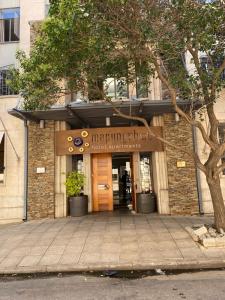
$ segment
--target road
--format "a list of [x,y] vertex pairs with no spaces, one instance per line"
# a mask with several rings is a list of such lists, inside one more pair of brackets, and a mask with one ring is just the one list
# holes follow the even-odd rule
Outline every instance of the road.
[[42,299],[77,299],[81,300],[108,299],[113,299],[120,300],[127,299],[131,300],[138,299],[160,299],[164,300],[169,299],[187,299],[200,300],[225,299],[225,271],[203,271],[205,272],[185,273],[177,275],[167,275],[147,276],[133,279],[123,278],[102,277],[99,275],[71,275],[61,274],[52,276],[29,278],[20,277],[0,278],[0,300],[17,299],[25,300]]

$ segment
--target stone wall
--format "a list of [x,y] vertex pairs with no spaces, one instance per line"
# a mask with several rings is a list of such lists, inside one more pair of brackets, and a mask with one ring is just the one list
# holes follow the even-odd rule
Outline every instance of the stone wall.
[[[171,214],[195,214],[199,212],[198,205],[197,185],[196,176],[195,165],[193,160],[186,154],[180,150],[177,150],[167,146],[165,146],[166,155],[167,159],[168,177],[169,206]],[[189,150],[193,150],[193,146],[192,131],[191,126],[187,125],[183,120],[176,122],[174,114],[164,114],[164,137],[173,144],[177,145],[180,149]],[[185,161],[186,166],[182,168],[177,168],[177,161]]]
[[[29,130],[28,137],[28,219],[54,218],[55,214],[55,149],[54,145],[55,135],[54,121],[45,122],[45,128],[41,129],[38,123],[30,122],[28,132]],[[37,168],[45,168],[45,173],[37,174]]]

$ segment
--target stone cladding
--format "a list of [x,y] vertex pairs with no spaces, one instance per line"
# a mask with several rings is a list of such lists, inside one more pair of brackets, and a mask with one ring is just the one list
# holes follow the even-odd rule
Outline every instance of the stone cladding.
[[[55,185],[55,147],[54,143],[55,137],[55,130],[54,121],[46,121],[45,124],[45,128],[41,129],[38,123],[30,122],[28,130],[28,199],[28,219],[54,218],[55,214],[55,191],[54,193]],[[45,173],[37,174],[37,168],[45,168]]]
[[[199,212],[198,205],[197,182],[196,179],[196,172],[195,167],[194,160],[186,154],[180,150],[175,149],[166,145],[165,148],[167,158],[168,180],[169,204],[171,214],[179,214],[183,215],[188,214],[196,214]],[[174,114],[164,114],[164,136],[166,140],[177,146],[181,149],[192,151],[193,149],[193,144],[192,129],[184,120],[180,119],[180,121],[176,122]],[[185,161],[186,166],[182,168],[177,167],[177,161]]]

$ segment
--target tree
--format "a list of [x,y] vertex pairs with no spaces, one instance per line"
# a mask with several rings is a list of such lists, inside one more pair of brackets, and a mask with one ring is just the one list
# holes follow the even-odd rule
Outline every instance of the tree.
[[[211,195],[215,214],[215,225],[217,229],[225,229],[225,208],[220,183],[220,174],[225,168],[225,163],[221,163],[221,159],[225,152],[225,143],[218,138],[218,130],[219,122],[214,111],[214,105],[224,86],[223,76],[225,67],[224,51],[225,37],[225,7],[221,1],[173,0],[67,0],[56,0],[51,3],[49,18],[40,26],[39,34],[34,44],[30,57],[26,57],[24,53],[18,53],[18,58],[21,66],[20,71],[13,71],[13,88],[20,90],[24,100],[24,108],[28,110],[47,108],[52,104],[63,94],[69,94],[80,91],[85,95],[88,86],[96,89],[102,99],[110,101],[100,83],[108,77],[121,78],[121,87],[125,80],[131,83],[135,80],[137,73],[143,78],[158,77],[167,89],[174,109],[186,122],[199,130],[205,142],[210,147],[210,153],[206,162],[201,162],[197,152],[187,152],[194,159],[196,166],[205,174]],[[145,120],[137,116],[131,116],[123,115],[116,107],[115,109],[121,117],[135,119],[141,122],[147,127],[150,134],[154,135]],[[177,98],[190,101],[190,111],[186,112],[177,105]],[[209,134],[205,129],[202,122],[202,110],[206,113],[210,126]],[[193,69],[190,73],[185,62],[187,54],[191,56]],[[205,64],[201,61],[199,53],[204,53],[206,59]],[[156,137],[175,148],[169,141]],[[62,86],[62,79],[66,83]]]

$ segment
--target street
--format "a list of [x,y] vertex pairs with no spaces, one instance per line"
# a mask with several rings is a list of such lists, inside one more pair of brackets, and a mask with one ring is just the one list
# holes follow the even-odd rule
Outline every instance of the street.
[[206,271],[191,273],[187,273],[164,275],[146,276],[146,272],[137,276],[140,278],[112,277],[108,277],[98,274],[81,274],[77,275],[71,274],[60,274],[49,276],[21,276],[1,277],[0,282],[0,300],[12,299],[21,299],[25,300],[38,299],[94,299],[146,299],[189,299],[200,300],[225,299],[225,271],[216,271]]

